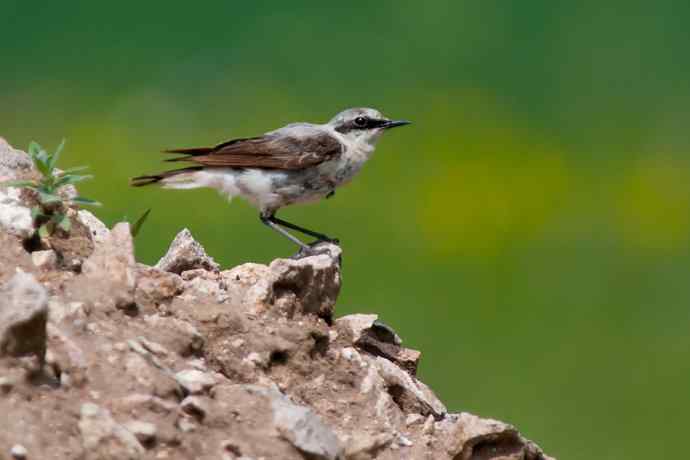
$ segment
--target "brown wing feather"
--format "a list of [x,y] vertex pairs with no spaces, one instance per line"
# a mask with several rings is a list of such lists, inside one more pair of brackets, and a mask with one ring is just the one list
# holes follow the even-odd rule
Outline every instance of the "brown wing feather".
[[269,135],[257,138],[237,139],[220,144],[214,148],[182,149],[169,152],[187,154],[191,156],[170,159],[169,161],[190,161],[204,166],[296,170],[315,165],[336,157],[341,153],[342,147],[339,141],[325,132],[299,138],[293,137]]

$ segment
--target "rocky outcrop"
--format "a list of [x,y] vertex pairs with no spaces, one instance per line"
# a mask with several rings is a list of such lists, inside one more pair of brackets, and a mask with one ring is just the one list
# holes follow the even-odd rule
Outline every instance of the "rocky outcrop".
[[[452,414],[415,373],[421,352],[404,347],[399,336],[374,315],[351,315],[335,319],[335,307],[341,284],[340,248],[331,245],[321,254],[296,260],[279,258],[267,265],[250,263],[224,270],[210,258],[187,230],[181,233],[156,268],[135,262],[129,225],[119,223],[110,231],[90,213],[73,211],[87,231],[79,234],[93,246],[77,265],[65,264],[57,249],[45,248],[28,253],[27,232],[18,232],[0,206],[0,414],[0,458],[189,459],[433,459],[448,460],[491,459],[537,460],[550,458],[508,424],[465,413]],[[11,162],[0,161],[4,175],[27,164],[19,157]],[[25,206],[20,198],[9,208]],[[16,174],[30,174],[26,167]]]
[[35,355],[42,363],[46,350],[46,329],[48,310],[48,298],[46,290],[32,275],[19,270],[15,275],[0,291],[0,355],[20,356],[29,355]]

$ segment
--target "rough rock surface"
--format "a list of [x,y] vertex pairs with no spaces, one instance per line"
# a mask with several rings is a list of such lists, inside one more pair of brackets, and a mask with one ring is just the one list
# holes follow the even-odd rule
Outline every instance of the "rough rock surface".
[[[91,256],[83,263],[81,276],[76,279],[72,286],[76,296],[79,290],[88,291],[90,299],[107,309],[111,306],[118,308],[127,309],[135,305],[134,300],[136,281],[136,264],[134,256],[134,247],[129,225],[125,223],[118,223],[112,230],[102,243],[97,246]],[[82,285],[87,285],[89,289],[81,289]]]
[[29,156],[25,153],[12,147],[4,138],[0,137],[0,181],[10,180],[20,178],[24,178],[32,172],[33,168],[32,162]]
[[[75,212],[89,231],[85,233],[94,247],[79,271],[54,261],[51,253],[29,254],[21,238],[0,220],[0,432],[0,458],[109,459],[304,459],[541,460],[550,458],[508,424],[466,413],[452,414],[415,373],[420,352],[403,347],[401,339],[374,315],[350,315],[335,320],[334,310],[341,283],[340,249],[330,245],[327,253],[296,260],[278,259],[267,265],[248,263],[222,272],[198,245],[191,253],[175,250],[161,269],[136,263],[128,225],[119,223],[110,231],[93,216]],[[9,162],[0,162],[6,174],[14,174]],[[20,162],[18,174],[27,173]]]
[[43,362],[46,349],[46,329],[48,310],[48,296],[44,287],[36,281],[33,275],[20,271],[0,290],[0,355],[20,356],[34,354]]
[[156,265],[155,268],[173,273],[180,274],[185,271],[197,269],[202,269],[212,271],[218,271],[220,266],[210,257],[206,253],[204,249],[193,237],[190,231],[186,228],[179,232],[171,244],[167,252]]

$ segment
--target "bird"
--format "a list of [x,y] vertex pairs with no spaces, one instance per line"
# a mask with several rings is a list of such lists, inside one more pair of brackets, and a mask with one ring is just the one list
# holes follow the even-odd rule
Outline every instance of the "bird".
[[[172,189],[189,189],[207,187],[215,189],[228,198],[241,197],[258,209],[260,221],[299,247],[297,258],[318,253],[317,245],[324,242],[339,244],[339,240],[278,218],[275,214],[282,208],[295,204],[316,202],[333,196],[337,188],[349,183],[371,157],[382,133],[392,128],[411,124],[406,120],[391,120],[374,108],[349,108],[339,113],[326,123],[320,124],[301,122],[290,124],[256,137],[233,139],[211,147],[165,149],[163,153],[180,155],[164,160],[168,162],[188,162],[192,165],[155,174],[138,176],[131,179],[131,185],[137,187],[155,184]],[[313,243],[307,244],[287,230],[291,230],[316,239]]]

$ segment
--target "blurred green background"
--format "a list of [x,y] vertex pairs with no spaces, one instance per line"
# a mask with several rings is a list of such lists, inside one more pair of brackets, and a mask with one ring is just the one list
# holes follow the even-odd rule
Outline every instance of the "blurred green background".
[[0,134],[22,149],[33,139],[52,149],[63,136],[69,140],[62,167],[90,164],[97,179],[81,186],[82,193],[106,204],[94,212],[109,224],[154,209],[136,244],[139,260],[154,264],[177,232],[186,225],[224,267],[292,254],[294,247],[259,224],[256,211],[238,200],[230,206],[212,190],[178,191],[129,188],[128,177],[162,169],[160,149],[211,144],[231,138],[258,134],[295,120],[324,121],[349,106],[374,106],[391,117],[413,119],[414,125],[386,134],[372,160],[357,179],[328,202],[284,210],[283,217],[340,237],[344,248],[344,286],[337,313],[377,312],[410,346],[424,351],[420,375],[454,411],[466,410],[512,422],[550,453],[563,459],[684,458],[690,383],[690,172],[688,27],[690,3],[678,1],[506,1],[248,2],[25,2],[4,0],[0,33]]

